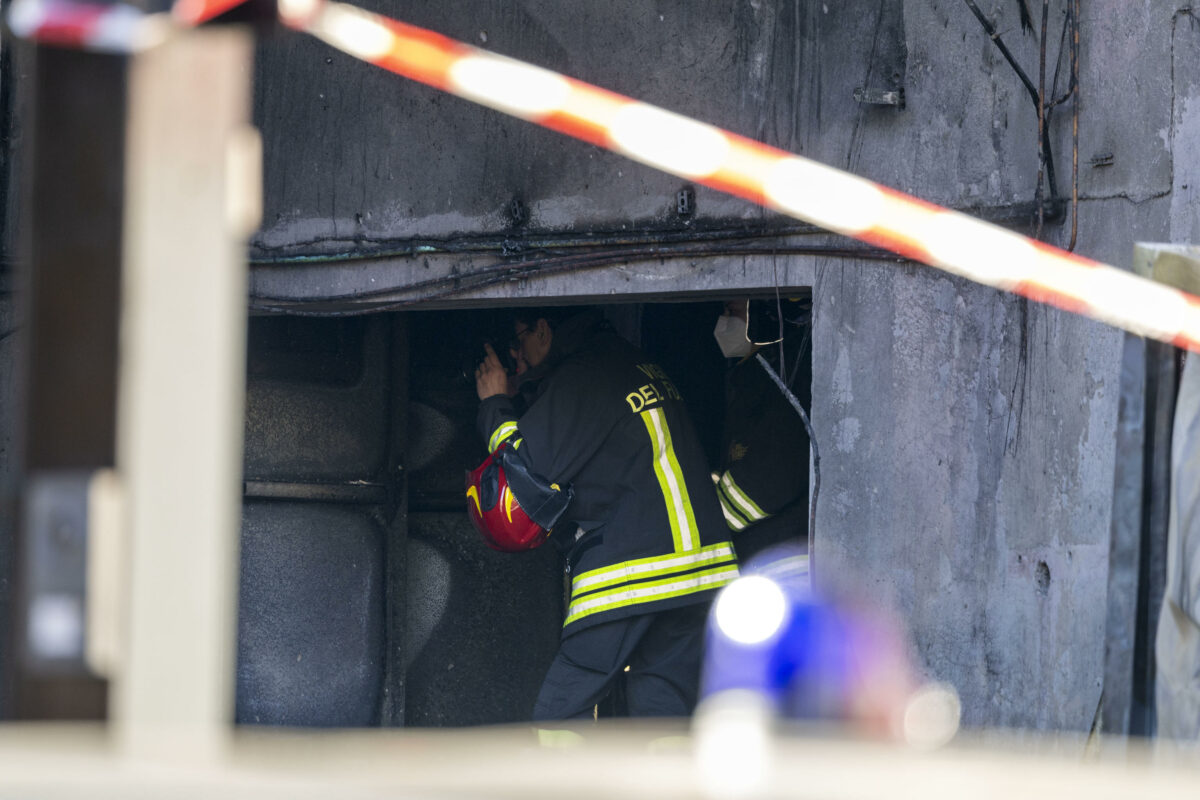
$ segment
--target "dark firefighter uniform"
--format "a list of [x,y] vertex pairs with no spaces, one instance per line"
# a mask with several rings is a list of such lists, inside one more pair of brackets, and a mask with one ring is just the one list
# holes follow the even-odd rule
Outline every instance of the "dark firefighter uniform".
[[627,665],[627,696],[630,714],[672,716],[690,713],[697,690],[704,617],[712,592],[738,577],[737,559],[712,487],[706,461],[678,391],[660,368],[609,329],[597,312],[586,312],[556,326],[545,377],[527,411],[518,418],[510,398],[499,394],[482,401],[478,423],[491,451],[510,438],[532,471],[551,481],[572,484],[575,496],[549,537],[565,551],[572,587],[560,650],[547,675],[534,715],[537,720],[587,716]]
[[726,523],[733,534],[743,559],[768,546],[785,541],[806,543],[808,518],[805,500],[807,494],[809,441],[801,419],[779,389],[754,358],[750,357],[733,367],[728,376],[723,471],[717,480],[717,492]]

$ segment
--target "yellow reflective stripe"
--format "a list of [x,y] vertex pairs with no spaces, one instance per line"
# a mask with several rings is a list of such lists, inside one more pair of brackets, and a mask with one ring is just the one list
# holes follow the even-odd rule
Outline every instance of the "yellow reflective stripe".
[[734,481],[730,472],[726,470],[719,485],[724,489],[734,507],[751,521],[758,521],[770,516],[758,506]]
[[494,431],[489,440],[489,452],[493,452],[499,447],[501,442],[518,429],[516,421],[505,421]]
[[563,627],[593,614],[686,595],[726,585],[739,576],[737,565],[730,564],[677,578],[673,578],[642,584],[620,590],[599,593],[571,603]]
[[718,488],[717,492],[723,514],[727,523],[727,526],[734,531],[740,531],[747,527],[747,522],[739,516],[724,493]]
[[576,596],[585,592],[636,579],[655,577],[735,558],[735,553],[731,542],[722,542],[691,553],[659,556],[629,561],[579,574],[572,580],[572,595]]
[[683,475],[674,452],[669,429],[661,409],[656,408],[641,412],[641,416],[649,432],[654,452],[654,469],[665,499],[676,552],[694,551],[699,545],[695,520]]

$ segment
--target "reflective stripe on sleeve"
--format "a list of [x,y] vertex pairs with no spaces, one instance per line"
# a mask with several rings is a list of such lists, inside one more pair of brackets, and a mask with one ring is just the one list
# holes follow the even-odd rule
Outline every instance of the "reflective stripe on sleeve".
[[670,432],[662,408],[653,408],[640,413],[650,435],[654,456],[654,469],[664,496],[676,552],[687,552],[697,549],[699,543],[696,524],[685,481],[673,448]]
[[717,485],[717,493],[721,508],[728,527],[733,531],[739,532],[745,529],[749,523],[744,519],[733,505],[719,484]]
[[571,602],[564,627],[593,614],[677,597],[721,587],[735,580],[739,575],[737,564],[728,564],[680,577],[670,578],[599,592]]
[[719,492],[723,498],[727,497],[731,506],[750,522],[756,522],[771,516],[761,509],[733,480],[731,472],[726,471],[718,485],[723,492]]
[[516,421],[507,421],[498,426],[490,437],[488,446],[489,452],[495,452],[502,442],[518,429]]
[[629,582],[685,572],[703,566],[710,566],[725,562],[734,563],[736,556],[731,542],[722,542],[690,553],[665,555],[628,561],[578,574],[572,581],[572,598],[600,589]]

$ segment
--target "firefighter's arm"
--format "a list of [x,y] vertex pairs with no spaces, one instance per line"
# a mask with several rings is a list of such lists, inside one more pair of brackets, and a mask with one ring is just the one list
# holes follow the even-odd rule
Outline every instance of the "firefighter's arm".
[[508,390],[509,386],[507,373],[490,344],[485,344],[486,357],[478,366],[475,372],[476,388],[481,404],[477,418],[478,429],[487,446],[489,453],[494,453],[500,444],[516,432],[517,415]]
[[518,421],[509,398],[491,397],[481,402],[480,429],[492,450],[510,436],[532,470],[548,479],[565,485],[573,481],[581,468],[596,454],[611,431],[619,414],[629,413],[620,396],[614,399],[612,391],[605,391],[606,382],[587,364],[564,364],[553,376],[543,392]]
[[733,443],[731,449],[742,450],[717,481],[716,489],[728,527],[734,531],[740,531],[781,511],[801,496],[807,482],[807,440],[798,424],[798,420],[777,419],[769,431],[761,429],[745,443]]
[[518,438],[517,429],[517,418],[512,399],[505,394],[494,394],[482,400],[477,417],[477,429],[487,445],[489,453],[495,452],[500,444],[511,437]]

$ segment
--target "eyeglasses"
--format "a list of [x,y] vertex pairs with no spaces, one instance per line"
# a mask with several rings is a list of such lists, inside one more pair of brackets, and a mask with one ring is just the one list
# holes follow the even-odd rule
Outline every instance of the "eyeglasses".
[[525,327],[525,328],[515,333],[514,337],[510,340],[509,345],[510,349],[516,351],[521,349],[524,335],[534,332],[532,327]]

